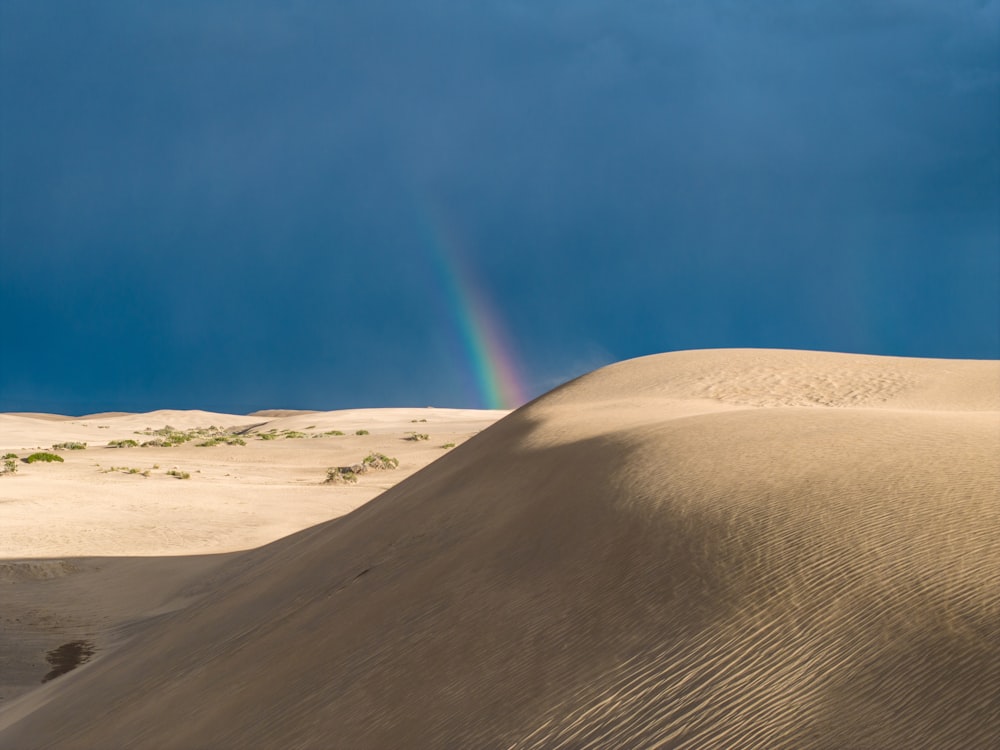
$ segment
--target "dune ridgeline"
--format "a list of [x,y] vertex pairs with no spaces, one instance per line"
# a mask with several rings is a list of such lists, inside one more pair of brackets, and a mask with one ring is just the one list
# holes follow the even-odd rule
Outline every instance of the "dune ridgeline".
[[1000,748],[1000,363],[768,350],[712,350],[663,354],[611,365],[569,383],[511,414],[353,512],[236,556],[206,579],[188,606],[133,624],[118,642],[75,671],[42,686],[0,711],[0,747],[297,748]]

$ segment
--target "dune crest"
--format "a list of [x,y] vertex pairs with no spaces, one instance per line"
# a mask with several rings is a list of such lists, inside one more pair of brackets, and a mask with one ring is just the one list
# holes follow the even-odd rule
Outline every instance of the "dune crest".
[[152,747],[376,747],[961,748],[1000,745],[1000,364],[764,350],[717,350],[659,355],[613,365],[578,379],[519,410],[352,513],[239,556],[211,578],[196,602],[132,630],[124,643],[0,712],[0,747],[93,747],[137,743]]

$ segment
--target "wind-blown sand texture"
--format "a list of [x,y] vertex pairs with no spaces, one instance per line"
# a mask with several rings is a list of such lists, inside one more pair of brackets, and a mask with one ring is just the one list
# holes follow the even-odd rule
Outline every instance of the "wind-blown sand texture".
[[[624,362],[589,374],[522,408],[353,512],[251,551],[229,556],[163,614],[120,628],[90,662],[0,709],[0,747],[163,747],[982,748],[1000,746],[1000,363],[763,350],[714,350],[666,354]],[[139,567],[117,567],[123,586],[152,585]],[[163,597],[171,583],[155,582]]]

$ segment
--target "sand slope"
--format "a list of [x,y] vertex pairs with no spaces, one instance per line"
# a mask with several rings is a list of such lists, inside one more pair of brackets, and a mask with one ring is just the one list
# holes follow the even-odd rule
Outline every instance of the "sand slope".
[[518,411],[351,514],[246,553],[217,568],[194,603],[132,628],[123,644],[0,711],[1,747],[390,747],[964,748],[1000,746],[1000,363],[897,359],[805,352],[733,350],[673,353],[621,363],[575,381]]

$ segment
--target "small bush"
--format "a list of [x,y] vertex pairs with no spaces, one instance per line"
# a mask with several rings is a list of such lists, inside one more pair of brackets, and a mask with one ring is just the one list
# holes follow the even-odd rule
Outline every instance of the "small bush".
[[39,452],[30,455],[22,460],[26,463],[29,464],[37,462],[63,462],[64,460],[62,457],[55,454],[44,452]]
[[4,455],[2,461],[2,468],[0,468],[0,475],[17,473],[17,458],[16,454],[10,453]]
[[14,453],[8,453],[1,457],[5,460],[10,459],[16,459],[18,458],[16,454]]
[[425,441],[429,439],[429,435],[422,433],[411,433],[403,440],[414,441]]
[[132,439],[124,439],[120,440],[113,440],[108,442],[107,447],[116,448],[123,448],[136,447],[139,445],[137,441]]
[[345,433],[339,430],[331,430],[324,433],[322,434],[329,436],[343,436]]
[[444,444],[440,446],[442,449],[449,449],[455,447],[456,443],[450,442]]
[[361,436],[364,435],[368,435],[370,434],[368,430],[364,429],[360,429],[355,432],[355,435]]
[[143,442],[140,446],[144,448],[149,447],[170,447],[170,444],[163,440],[159,438],[155,438],[155,439],[148,441]]
[[268,432],[269,433],[257,433],[257,437],[262,440],[274,440],[278,437],[276,434]]
[[364,466],[371,470],[389,470],[397,468],[399,464],[398,459],[379,453],[371,453],[362,460]]
[[54,450],[83,450],[87,448],[87,443],[83,442],[66,442],[62,443],[54,444],[51,449]]
[[307,437],[305,433],[298,431],[285,431],[283,434],[284,437],[288,439],[301,439]]
[[338,467],[334,467],[327,469],[327,476],[325,483],[329,484],[342,483],[356,483],[358,480],[358,474],[364,472],[364,467],[360,464],[356,464],[351,466]]
[[189,479],[190,475],[188,472],[171,469],[166,472],[167,475],[175,477],[179,479]]
[[328,468],[325,483],[357,483],[359,475],[370,471],[391,470],[397,468],[399,464],[398,459],[379,453],[371,453],[359,463],[348,466]]

